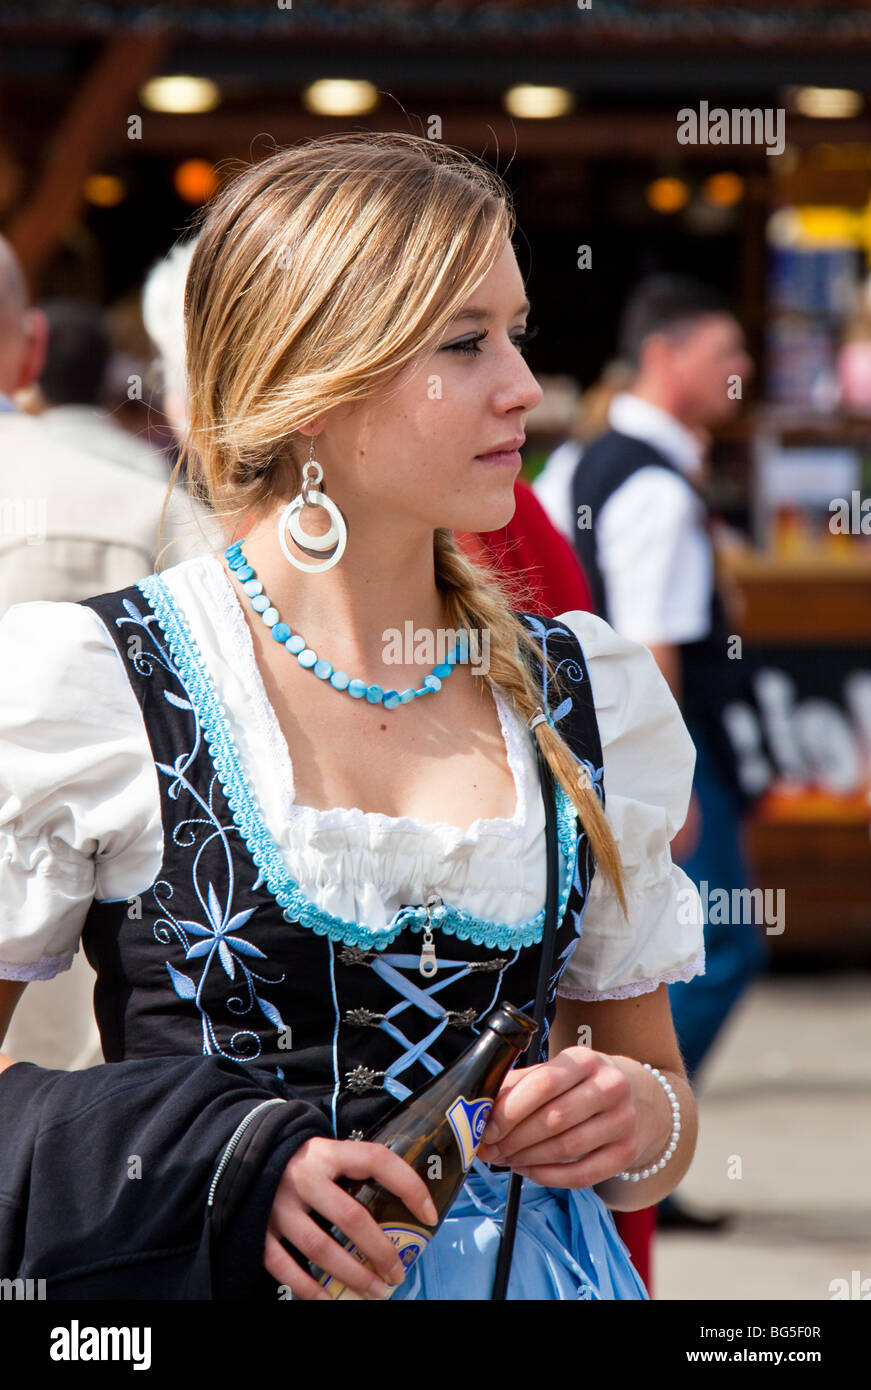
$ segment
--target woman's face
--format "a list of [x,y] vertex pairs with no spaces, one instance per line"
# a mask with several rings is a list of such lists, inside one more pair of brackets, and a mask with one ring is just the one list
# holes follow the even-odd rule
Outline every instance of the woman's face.
[[[513,486],[522,464],[516,451],[497,461],[480,458],[500,446],[516,450],[523,438],[526,416],[542,399],[542,392],[523,357],[520,344],[527,316],[524,286],[512,247],[507,241],[498,260],[443,335],[436,350],[408,365],[390,387],[364,401],[327,412],[315,441],[315,457],[323,465],[325,486],[353,522],[371,512],[382,524],[394,516],[401,527],[411,521],[424,530],[442,527],[471,532],[494,530],[508,524],[515,510]],[[466,310],[480,310],[480,316],[464,316]]]

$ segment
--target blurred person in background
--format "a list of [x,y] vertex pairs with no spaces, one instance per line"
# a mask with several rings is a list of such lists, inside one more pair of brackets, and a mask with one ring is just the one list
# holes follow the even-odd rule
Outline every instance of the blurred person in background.
[[[69,442],[74,431],[54,430],[44,416],[27,415],[16,408],[16,394],[33,386],[44,370],[50,323],[43,311],[30,307],[27,286],[11,245],[0,237],[0,618],[13,605],[38,600],[74,603],[94,593],[127,586],[155,569],[157,557],[173,565],[209,549],[221,539],[211,515],[177,489],[166,508],[159,552],[158,528],[167,485],[158,479]],[[29,991],[17,1010],[8,1035],[9,1045],[39,1065],[75,1070],[103,1061],[92,1005],[94,973],[80,950],[70,969],[45,982],[41,992]],[[30,848],[38,869],[39,849],[36,840]],[[0,810],[4,802],[0,777]]]
[[41,415],[44,425],[57,439],[71,444],[92,456],[108,459],[157,480],[167,486],[171,469],[166,459],[142,440],[119,426],[102,406],[104,382],[111,353],[111,344],[99,306],[88,302],[56,300],[41,305],[49,326],[46,359],[38,382],[45,407]]
[[552,452],[532,484],[533,490],[552,523],[573,546],[576,518],[573,502],[573,484],[576,470],[584,449],[609,430],[608,413],[612,399],[617,392],[629,389],[635,377],[634,367],[618,358],[605,366],[599,378],[580,397],[570,426],[569,437]]
[[178,440],[183,440],[187,427],[187,408],[185,366],[184,294],[188,269],[197,243],[197,237],[174,245],[166,255],[152,266],[145,279],[142,296],[142,314],[146,331],[158,351],[164,412]]
[[[673,858],[695,883],[732,892],[748,883],[740,824],[749,799],[738,775],[737,758],[724,726],[723,708],[730,699],[746,694],[747,674],[742,662],[728,657],[729,629],[717,586],[707,507],[701,494],[707,431],[733,414],[753,368],[740,325],[713,290],[683,278],[663,275],[644,280],[631,296],[622,317],[619,350],[636,375],[630,390],[616,393],[609,407],[610,430],[584,452],[574,474],[572,497],[575,546],[591,584],[597,612],[620,633],[649,647],[678,701],[698,753],[690,815],[671,845]],[[668,986],[675,1027],[691,1083],[737,999],[765,967],[768,949],[757,925],[740,922],[705,925],[706,972],[690,980],[677,976]],[[723,1225],[723,1217],[695,1217],[670,1196],[661,1206],[660,1223],[687,1227]]]

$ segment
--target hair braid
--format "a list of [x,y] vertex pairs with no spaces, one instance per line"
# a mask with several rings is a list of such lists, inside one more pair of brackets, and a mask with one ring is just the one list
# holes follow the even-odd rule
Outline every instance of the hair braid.
[[[549,682],[559,692],[560,678],[530,632],[512,610],[509,586],[496,571],[486,570],[461,553],[451,530],[440,528],[434,532],[435,575],[438,588],[445,598],[448,626],[457,629],[468,628],[489,633],[489,679],[507,693],[519,713],[528,720],[542,701],[532,670],[523,656],[524,650],[546,664]],[[588,837],[596,862],[615,891],[625,915],[627,911],[622,869],[618,849],[598,796],[585,769],[554,727],[540,722],[533,731],[547,764],[570,798]]]

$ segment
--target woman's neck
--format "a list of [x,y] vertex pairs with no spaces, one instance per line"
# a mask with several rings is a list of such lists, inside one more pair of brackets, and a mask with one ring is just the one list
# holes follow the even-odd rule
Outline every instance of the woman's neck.
[[[435,640],[446,625],[445,603],[435,584],[432,530],[400,533],[394,517],[389,528],[374,521],[367,526],[348,524],[348,541],[342,557],[331,569],[307,575],[286,560],[278,541],[277,526],[279,511],[250,525],[244,531],[243,552],[283,622],[336,667],[368,669],[382,660],[393,631],[404,635],[408,622],[417,631],[431,631]],[[316,528],[307,516],[305,525],[314,535]]]

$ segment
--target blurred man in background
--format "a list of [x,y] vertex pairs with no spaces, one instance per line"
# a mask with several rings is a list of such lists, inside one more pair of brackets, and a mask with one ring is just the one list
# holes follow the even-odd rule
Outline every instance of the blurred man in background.
[[[695,883],[732,892],[745,886],[747,877],[741,840],[741,815],[748,802],[722,713],[729,700],[746,695],[747,679],[740,660],[729,659],[730,630],[717,589],[707,509],[700,492],[708,430],[735,412],[753,368],[739,323],[711,290],[679,277],[655,276],[641,283],[624,309],[618,351],[636,373],[630,390],[616,393],[609,408],[610,430],[584,452],[573,479],[574,541],[592,589],[596,609],[618,632],[649,647],[680,705],[698,754],[688,820],[672,843],[672,855]],[[758,926],[741,922],[705,923],[706,974],[668,986],[675,1028],[691,1082],[736,1000],[763,968],[768,955]],[[661,1208],[664,1225],[711,1225],[682,1210],[672,1197]]]
[[580,396],[569,429],[569,437],[558,445],[548,457],[531,485],[554,527],[573,545],[576,526],[576,515],[573,503],[573,488],[576,469],[585,449],[609,429],[608,414],[611,402],[617,392],[630,389],[635,375],[634,368],[617,359],[606,364],[597,380]]
[[[25,281],[11,246],[0,237],[0,616],[13,604],[36,600],[73,601],[125,587],[155,570],[158,560],[158,527],[167,484],[139,470],[73,446],[48,427],[43,417],[24,414],[16,409],[15,394],[32,386],[44,369],[49,325],[44,313],[30,307]],[[43,1066],[76,1069],[103,1061],[92,1005],[94,974],[80,949],[69,971],[25,991],[6,1037],[11,1052]],[[183,490],[175,489],[166,508],[159,565],[161,569],[223,543],[210,514],[194,504]],[[0,767],[0,805],[4,796]]]
[[103,389],[112,346],[99,306],[90,302],[56,300],[41,306],[49,325],[46,357],[39,379],[39,389],[44,407],[41,416],[43,424],[58,439],[92,456],[108,459],[167,485],[171,470],[168,459],[144,441],[120,426],[103,406]]

